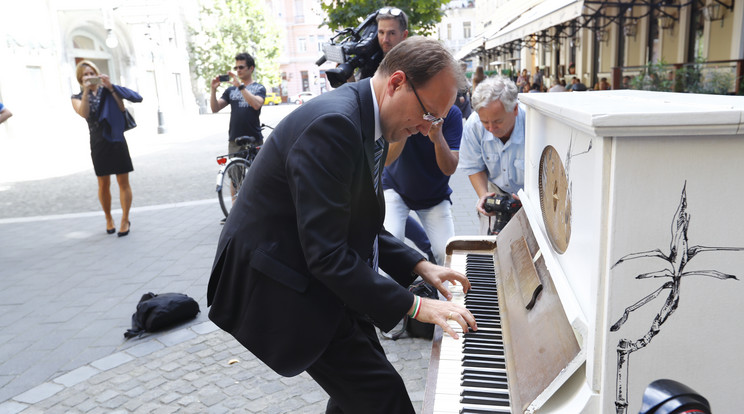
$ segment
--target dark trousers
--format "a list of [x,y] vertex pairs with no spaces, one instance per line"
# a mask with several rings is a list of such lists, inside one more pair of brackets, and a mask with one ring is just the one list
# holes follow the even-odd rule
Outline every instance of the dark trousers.
[[387,358],[379,340],[374,326],[365,318],[352,312],[348,312],[341,322],[334,338],[324,353],[306,372],[330,395],[326,414],[359,414],[367,413],[371,414],[390,413],[410,414],[415,412],[402,379]]

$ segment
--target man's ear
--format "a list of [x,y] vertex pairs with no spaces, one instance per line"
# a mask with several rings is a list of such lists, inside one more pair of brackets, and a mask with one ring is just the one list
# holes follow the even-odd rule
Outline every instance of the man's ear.
[[404,30],[403,33],[403,39],[405,40],[408,36],[409,33],[408,30]]
[[391,96],[404,85],[407,79],[405,73],[399,70],[395,72],[388,78],[387,88],[386,93]]

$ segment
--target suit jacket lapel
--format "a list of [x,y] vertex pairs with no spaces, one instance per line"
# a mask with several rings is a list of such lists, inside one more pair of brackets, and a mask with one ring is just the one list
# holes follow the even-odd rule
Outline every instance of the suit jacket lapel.
[[356,83],[360,102],[360,118],[362,122],[361,128],[365,151],[369,167],[371,172],[374,168],[374,109],[373,99],[370,87],[370,78],[366,78]]
[[[370,77],[355,83],[359,94],[360,106],[361,124],[362,137],[369,168],[370,176],[374,179],[372,175],[374,168],[375,139],[374,135],[375,127],[374,106],[372,93],[370,87]],[[384,217],[384,200],[381,182],[376,195],[381,214],[380,217]],[[388,149],[388,145],[386,142],[382,157],[383,167]]]

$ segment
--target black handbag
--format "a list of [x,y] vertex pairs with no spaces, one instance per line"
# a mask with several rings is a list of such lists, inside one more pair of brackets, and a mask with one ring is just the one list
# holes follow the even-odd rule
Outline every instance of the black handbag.
[[124,113],[125,121],[125,126],[124,131],[127,131],[136,127],[137,125],[135,120],[128,109],[125,109]]
[[[434,328],[433,324],[421,322],[406,315],[403,320],[403,326],[398,330],[389,334],[383,333],[384,337],[389,339],[396,340],[400,338],[406,331],[409,337],[431,339],[433,338]],[[412,284],[409,289],[413,294],[423,298],[440,299],[437,290],[432,286],[422,280],[418,280],[417,282]]]

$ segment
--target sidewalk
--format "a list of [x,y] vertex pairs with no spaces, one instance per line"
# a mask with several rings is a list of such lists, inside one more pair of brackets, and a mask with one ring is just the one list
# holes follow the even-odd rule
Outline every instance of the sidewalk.
[[[322,413],[328,396],[306,375],[284,379],[266,368],[232,338],[208,322],[205,293],[219,232],[220,211],[214,199],[187,203],[137,208],[132,211],[132,234],[122,239],[100,231],[101,212],[57,216],[0,220],[0,328],[0,413],[113,412],[205,412]],[[201,312],[194,321],[166,332],[126,342],[123,337],[140,296],[147,292],[183,292],[199,301]],[[415,406],[421,408],[431,342],[419,339],[382,340],[390,359],[403,376]],[[455,224],[457,235],[476,234],[478,226],[472,210],[476,197],[467,178],[457,173],[452,179]]]

